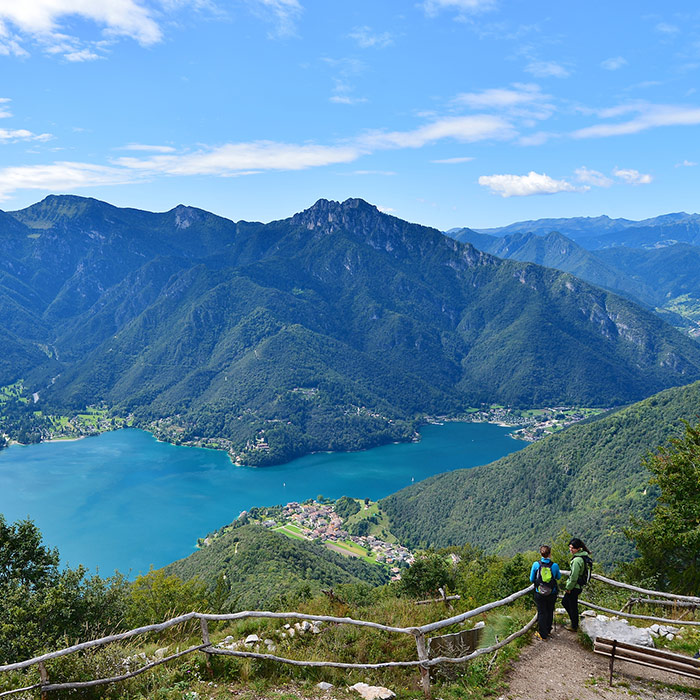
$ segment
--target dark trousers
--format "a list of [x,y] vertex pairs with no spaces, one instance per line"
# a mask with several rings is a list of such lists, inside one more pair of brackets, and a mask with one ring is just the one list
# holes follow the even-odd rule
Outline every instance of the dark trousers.
[[541,637],[545,639],[550,635],[552,628],[554,611],[557,598],[556,592],[549,595],[541,595],[535,591],[534,596],[538,614],[538,630]]
[[570,618],[571,626],[574,630],[577,630],[579,625],[579,621],[578,598],[580,593],[580,589],[573,589],[573,590],[564,595],[562,601],[563,606],[566,610]]

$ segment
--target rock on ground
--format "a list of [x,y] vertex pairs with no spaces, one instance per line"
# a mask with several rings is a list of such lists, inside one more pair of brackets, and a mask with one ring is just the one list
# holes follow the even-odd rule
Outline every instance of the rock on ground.
[[370,686],[365,683],[359,682],[348,688],[360,694],[364,700],[390,700],[396,697],[394,692],[386,688],[378,686]]

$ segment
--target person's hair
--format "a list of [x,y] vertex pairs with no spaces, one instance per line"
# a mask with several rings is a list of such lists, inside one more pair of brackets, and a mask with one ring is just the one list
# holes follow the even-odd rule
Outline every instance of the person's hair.
[[577,550],[582,549],[588,554],[590,555],[591,553],[582,540],[578,538],[572,538],[568,544],[572,546]]
[[551,547],[547,545],[542,545],[539,550],[542,557],[547,558],[550,556],[551,552]]

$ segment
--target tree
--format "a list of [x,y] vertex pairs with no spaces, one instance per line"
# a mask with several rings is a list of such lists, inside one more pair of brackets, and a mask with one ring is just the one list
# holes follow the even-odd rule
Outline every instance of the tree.
[[684,420],[685,432],[682,437],[671,439],[667,446],[659,447],[656,453],[648,456],[643,463],[652,473],[651,483],[658,486],[661,493],[651,521],[634,520],[632,527],[625,532],[635,543],[640,557],[630,565],[629,570],[634,577],[651,580],[662,589],[682,594],[696,594],[700,588],[700,424],[694,426]]
[[17,661],[77,639],[88,639],[118,628],[124,621],[128,583],[119,575],[110,579],[102,579],[98,576],[88,576],[85,567],[59,569],[59,555],[57,550],[47,548],[43,543],[40,531],[31,520],[21,520],[9,525],[0,514],[0,635],[0,658],[5,662]]
[[50,580],[56,576],[59,557],[57,549],[50,550],[43,545],[41,532],[31,520],[25,519],[9,525],[0,513],[0,584],[14,582],[34,588]]
[[454,587],[454,572],[444,555],[433,552],[429,552],[416,559],[406,571],[402,573],[402,577],[400,587],[405,594],[412,597],[420,597],[430,595],[437,595],[439,588]]

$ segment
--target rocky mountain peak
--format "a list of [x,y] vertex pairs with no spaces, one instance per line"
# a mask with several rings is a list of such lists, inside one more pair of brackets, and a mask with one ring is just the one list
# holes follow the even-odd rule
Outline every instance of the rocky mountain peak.
[[364,228],[372,222],[376,222],[378,218],[384,216],[376,207],[359,198],[348,199],[341,203],[333,200],[320,199],[311,207],[293,216],[291,220],[293,225],[301,226],[310,230],[325,230],[328,234],[340,229],[355,228]]

